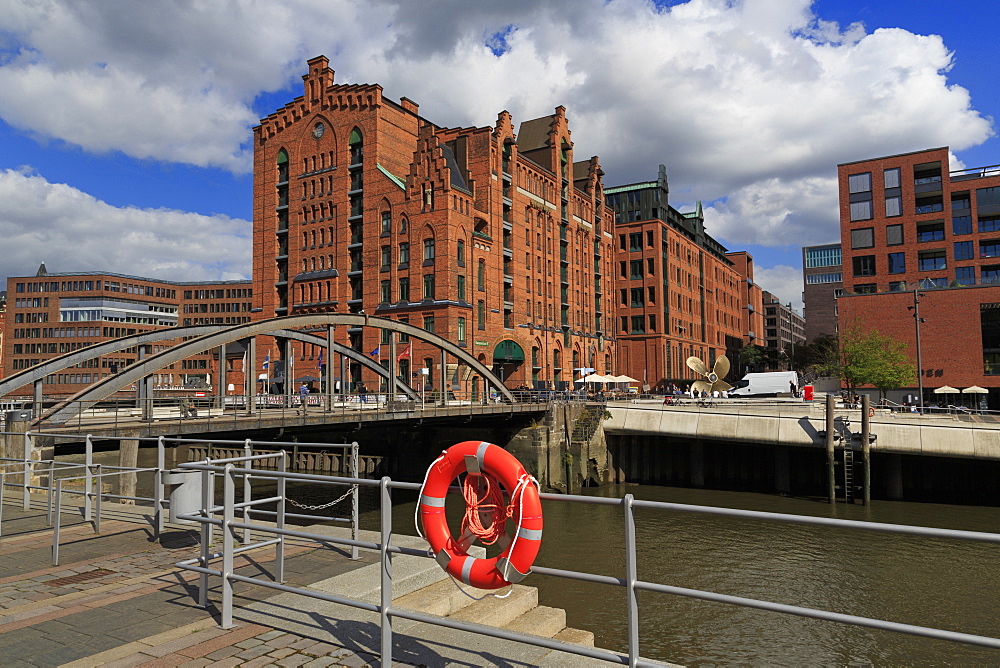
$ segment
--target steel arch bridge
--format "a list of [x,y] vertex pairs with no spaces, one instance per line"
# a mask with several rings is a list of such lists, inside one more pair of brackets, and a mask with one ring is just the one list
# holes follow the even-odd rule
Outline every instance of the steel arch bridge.
[[[441,388],[445,387],[446,360],[449,353],[484,379],[484,393],[491,387],[509,401],[514,402],[514,396],[491,371],[463,348],[437,335],[407,323],[360,314],[334,314],[326,313],[280,317],[228,327],[202,326],[175,328],[125,337],[60,356],[32,369],[0,381],[0,389],[10,383],[17,383],[11,389],[34,381],[37,395],[42,377],[56,370],[114,351],[159,340],[198,335],[166,350],[141,359],[121,372],[104,378],[57,404],[36,419],[34,423],[62,424],[115,393],[133,384],[146,385],[145,380],[154,372],[194,355],[244,339],[249,339],[247,368],[256,369],[255,337],[259,335],[273,336],[279,339],[298,340],[322,346],[341,355],[342,369],[345,358],[357,362],[387,380],[390,397],[400,391],[415,399],[419,395],[407,384],[397,377],[396,337],[390,337],[388,369],[362,353],[333,341],[335,327],[361,328],[370,327],[406,335],[441,349]],[[326,327],[326,337],[296,330],[305,327]],[[327,387],[333,387],[333,364],[326,364]],[[247,381],[255,383],[254,372],[249,372]],[[285,394],[290,394],[290,383],[286,382]],[[220,386],[225,386],[224,377],[220,377]]]

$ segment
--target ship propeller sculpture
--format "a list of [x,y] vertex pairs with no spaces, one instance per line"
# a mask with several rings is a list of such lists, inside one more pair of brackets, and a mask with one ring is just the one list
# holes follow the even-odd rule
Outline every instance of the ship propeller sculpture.
[[717,391],[722,392],[727,391],[733,387],[722,379],[727,375],[730,369],[730,360],[724,356],[718,357],[711,372],[701,359],[692,356],[687,358],[686,363],[689,368],[706,378],[702,380],[696,380],[692,385],[691,389],[697,392],[706,392],[710,394]]

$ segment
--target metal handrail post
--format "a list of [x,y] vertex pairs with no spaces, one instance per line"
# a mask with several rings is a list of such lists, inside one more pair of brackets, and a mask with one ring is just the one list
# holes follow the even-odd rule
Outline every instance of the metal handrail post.
[[233,620],[233,583],[231,576],[234,571],[234,544],[235,538],[231,525],[234,519],[234,499],[235,495],[234,464],[226,464],[223,475],[224,490],[222,526],[222,609],[219,627],[223,629],[230,629],[234,627]]
[[61,512],[61,494],[62,480],[57,483],[59,494],[56,501],[56,521],[53,530],[53,542],[51,552],[51,566],[59,566],[59,542],[60,534]]
[[165,470],[165,437],[161,435],[157,439],[157,472],[154,478],[154,484],[156,489],[155,496],[155,508],[156,530],[158,536],[162,534],[164,527],[164,512],[165,504],[162,485],[162,476]]
[[30,510],[30,487],[31,473],[30,466],[32,446],[32,437],[30,433],[26,431],[24,435],[24,444],[23,451],[24,457],[23,480],[22,494],[23,506],[24,511]]
[[[279,529],[285,529],[286,476],[282,475],[278,480],[277,491],[278,500],[276,511],[276,524]],[[275,545],[275,556],[276,566],[275,577],[277,582],[282,583],[285,581],[284,573],[285,537],[282,533],[278,538],[278,542]],[[278,464],[279,472],[283,474],[287,472],[287,466],[288,456],[286,451],[281,451],[281,455],[278,459]]]
[[390,478],[386,476],[380,480],[380,556],[381,570],[380,593],[380,619],[381,635],[380,642],[381,662],[383,666],[392,666],[392,618],[389,613],[392,602],[392,556],[389,548],[392,527],[391,498],[389,487]]
[[[206,520],[211,516],[209,511],[212,507],[211,481],[213,475],[211,471],[205,470],[202,474],[202,506],[201,510],[202,518],[200,533],[200,566],[207,569],[209,564],[210,546],[212,535],[212,525]],[[203,607],[208,607],[208,574],[203,572],[199,574],[199,585],[198,606]],[[206,465],[211,463],[211,458],[205,458]]]
[[103,478],[102,465],[100,464],[95,465],[97,482],[96,504],[95,519],[95,533],[101,533],[101,517],[103,490]]
[[[355,483],[352,492],[352,497],[351,534],[352,540],[357,541],[359,537],[359,486]],[[359,445],[355,440],[351,445],[350,455],[351,457],[351,477],[355,479],[359,477],[358,471],[359,459]],[[356,544],[351,546],[351,559],[355,560],[359,559],[359,550]]]
[[92,520],[92,503],[91,494],[93,487],[93,480],[91,474],[91,467],[93,463],[93,449],[92,434],[87,434],[85,444],[85,457],[84,506],[84,519],[88,522]]
[[46,490],[47,497],[46,502],[46,520],[48,526],[52,526],[52,511],[53,499],[52,501],[53,483],[54,460],[48,460],[48,470]]
[[[243,477],[243,503],[245,504],[243,510],[243,521],[246,525],[250,523],[250,508],[249,504],[252,497],[250,477],[249,472],[252,467],[251,461],[248,459],[243,463],[246,473]],[[244,454],[246,458],[252,457],[252,439],[246,439],[244,445]],[[249,528],[244,528],[242,534],[242,544],[249,545],[251,536]]]
[[0,536],[2,536],[2,520],[4,500],[4,492],[6,483],[5,480],[6,471],[0,468]]
[[629,666],[636,667],[639,655],[639,637],[638,608],[636,584],[638,578],[637,571],[635,521],[633,504],[634,496],[628,493],[623,500],[623,504],[625,516],[625,542],[627,613],[627,623]]
[[160,467],[154,471],[153,480],[153,485],[154,489],[153,493],[154,515],[154,537],[158,542],[163,532],[163,519],[162,506],[163,502],[162,485],[162,475],[163,471]]

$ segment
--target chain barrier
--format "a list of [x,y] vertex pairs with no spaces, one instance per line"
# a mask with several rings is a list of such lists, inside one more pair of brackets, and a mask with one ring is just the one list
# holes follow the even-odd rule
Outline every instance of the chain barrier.
[[333,501],[319,505],[313,505],[301,504],[290,498],[286,497],[286,501],[301,509],[308,510],[322,510],[330,507],[342,501],[348,497],[357,489],[357,485],[352,485],[348,491],[340,497]]

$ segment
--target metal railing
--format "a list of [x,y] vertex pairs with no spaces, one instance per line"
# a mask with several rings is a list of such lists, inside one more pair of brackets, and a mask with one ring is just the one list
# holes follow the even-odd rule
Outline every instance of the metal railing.
[[115,430],[121,427],[133,428],[138,424],[154,424],[180,428],[193,424],[208,424],[210,429],[251,428],[273,420],[308,423],[318,418],[328,418],[335,421],[370,420],[382,419],[391,414],[396,417],[406,414],[423,417],[448,416],[467,413],[494,414],[511,414],[544,409],[544,405],[552,401],[584,401],[585,395],[570,393],[543,394],[539,393],[525,394],[520,401],[509,403],[480,393],[463,398],[452,393],[443,401],[438,394],[429,391],[415,400],[402,394],[391,397],[384,393],[350,394],[309,394],[304,412],[299,396],[259,395],[251,398],[249,410],[244,395],[229,395],[220,404],[219,397],[198,397],[189,399],[191,409],[182,407],[183,398],[111,399],[84,407],[65,423],[48,425],[43,420],[34,429],[61,432],[74,429],[81,433],[105,425]]
[[[393,606],[393,554],[432,558],[427,552],[392,544],[392,489],[419,491],[420,484],[396,482],[385,476],[379,481],[288,473],[280,465],[278,472],[245,468],[247,460],[235,458],[223,461],[185,464],[181,467],[201,471],[207,476],[222,474],[224,481],[222,505],[213,505],[206,495],[204,508],[198,513],[184,518],[202,523],[202,545],[200,557],[181,562],[177,566],[200,573],[199,604],[207,605],[209,576],[222,578],[221,627],[233,626],[233,582],[240,582],[353,607],[379,615],[380,634],[379,649],[383,665],[391,665],[393,654],[393,619],[406,619],[631,666],[659,664],[640,659],[638,591],[655,592],[912,635],[1000,649],[1000,639],[834,612],[645,581],[638,577],[635,508],[675,513],[697,513],[744,519],[1000,544],[1000,534],[954,530],[638,500],[630,494],[621,499],[553,494],[540,494],[546,502],[595,504],[621,507],[624,517],[625,574],[617,577],[533,565],[532,573],[623,588],[627,603],[627,653],[621,653],[425,614]],[[247,505],[236,502],[235,491],[239,477],[274,477],[278,482],[276,501],[284,497],[286,481],[326,482],[379,488],[379,542],[331,537],[287,528],[280,517],[276,527],[237,521],[234,513]],[[378,552],[381,561],[378,604],[283,584],[283,544],[286,536],[313,541],[325,546],[344,545]],[[239,552],[275,544],[278,564],[272,581],[235,574],[233,558]],[[275,535],[272,539],[236,548],[234,537],[237,529]],[[213,526],[223,532],[222,551],[212,554],[208,550]],[[222,559],[221,567],[212,567],[210,562]]]
[[[351,478],[359,476],[359,447],[357,442],[342,444],[299,442],[295,443],[245,440],[211,440],[160,437],[150,438],[102,437],[102,440],[156,442],[157,462],[155,467],[132,467],[104,465],[93,461],[95,436],[88,434],[84,439],[84,463],[32,459],[33,440],[38,437],[66,439],[79,442],[80,435],[30,431],[24,434],[6,432],[0,435],[24,436],[25,442],[25,458],[0,458],[0,536],[3,536],[3,512],[6,487],[21,488],[23,511],[31,509],[31,491],[45,491],[46,526],[53,527],[52,566],[59,566],[59,544],[62,525],[64,495],[75,495],[83,498],[82,521],[93,523],[95,535],[101,533],[102,500],[130,501],[150,505],[152,509],[151,523],[155,539],[159,539],[165,524],[164,512],[171,509],[169,498],[162,493],[167,447],[188,444],[208,444],[209,449],[237,448],[242,450],[247,470],[252,462],[263,459],[279,459],[283,464],[287,457],[286,449],[315,447],[339,449],[343,451]],[[349,524],[354,538],[358,535],[358,491],[356,485],[330,506],[351,496],[351,514],[347,517],[312,515],[287,512],[282,505],[277,511],[251,510],[252,506],[260,503],[251,500],[251,475],[247,474],[243,491],[244,522],[249,522],[253,511],[261,515],[344,523]],[[117,494],[105,491],[102,485],[107,478],[151,473],[151,496]],[[210,499],[214,493],[214,486],[211,479],[204,484]],[[67,488],[63,483],[82,482],[82,490]],[[254,455],[254,448],[272,448],[276,450]],[[245,545],[251,540],[248,532],[242,538]],[[36,475],[42,484],[31,484]],[[351,557],[357,559],[357,549],[353,548]]]

